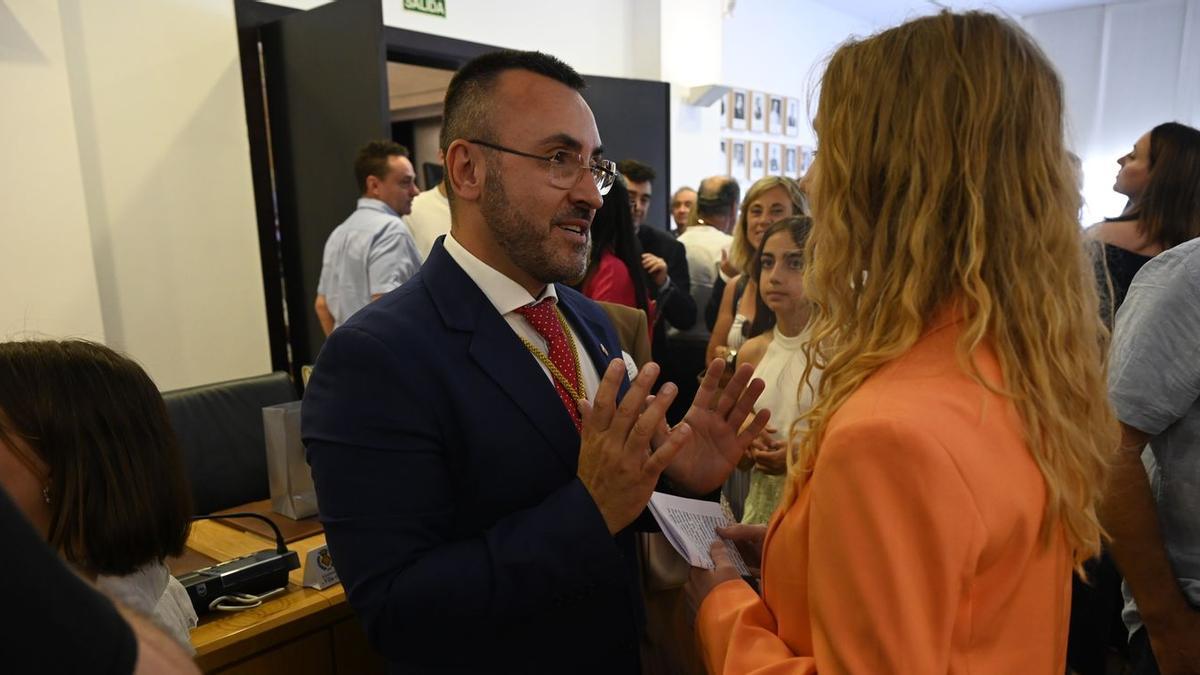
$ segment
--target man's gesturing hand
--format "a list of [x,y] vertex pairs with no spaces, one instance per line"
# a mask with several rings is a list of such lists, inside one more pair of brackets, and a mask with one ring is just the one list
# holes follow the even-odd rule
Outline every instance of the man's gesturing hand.
[[761,379],[752,379],[754,368],[748,364],[740,366],[722,389],[719,385],[724,367],[724,361],[716,359],[710,363],[697,393],[681,424],[690,426],[690,439],[676,461],[667,470],[668,477],[676,484],[696,494],[704,494],[719,487],[744,455],[752,440],[762,432],[770,415],[770,410],[759,410],[748,423],[742,424],[752,414],[754,403],[766,387]]
[[615,402],[625,370],[623,360],[615,359],[608,366],[601,381],[593,404],[580,401],[582,417],[581,442],[577,475],[595,502],[610,532],[614,534],[630,524],[646,506],[662,471],[670,464],[691,435],[690,427],[685,423],[675,428],[654,453],[650,451],[650,440],[663,423],[667,409],[677,393],[675,385],[666,383],[649,404],[645,405],[646,398],[659,373],[658,365],[651,363],[642,368],[619,405]]

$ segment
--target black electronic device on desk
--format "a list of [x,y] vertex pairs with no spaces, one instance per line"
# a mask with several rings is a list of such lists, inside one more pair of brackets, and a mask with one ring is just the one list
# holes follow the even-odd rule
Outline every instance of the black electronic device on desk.
[[280,529],[267,517],[254,513],[235,513],[206,516],[194,516],[192,519],[258,518],[269,523],[276,536],[276,549],[260,551],[179,576],[178,580],[186,590],[198,616],[213,610],[236,611],[259,606],[264,600],[286,591],[289,572],[300,567],[298,553],[288,550]]

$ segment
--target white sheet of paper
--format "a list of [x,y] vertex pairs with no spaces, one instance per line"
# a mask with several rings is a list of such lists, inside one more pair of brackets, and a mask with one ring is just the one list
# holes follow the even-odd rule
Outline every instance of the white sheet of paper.
[[[713,541],[718,539],[715,528],[733,524],[724,513],[719,503],[674,496],[654,491],[651,497],[649,507],[665,536],[679,554],[693,566],[708,569],[715,567],[708,552]],[[748,575],[749,571],[735,545],[727,540],[722,540],[739,574]]]

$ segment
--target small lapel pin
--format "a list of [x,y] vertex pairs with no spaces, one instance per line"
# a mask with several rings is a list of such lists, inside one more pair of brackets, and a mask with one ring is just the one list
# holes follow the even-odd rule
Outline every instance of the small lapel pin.
[[607,358],[608,354],[608,353],[606,348],[603,342],[600,346],[602,352]]

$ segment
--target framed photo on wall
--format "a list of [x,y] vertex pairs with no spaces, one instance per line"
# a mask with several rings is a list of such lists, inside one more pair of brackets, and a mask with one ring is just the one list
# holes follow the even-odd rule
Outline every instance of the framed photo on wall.
[[798,98],[787,98],[786,103],[786,118],[785,122],[786,128],[785,132],[787,136],[799,136],[799,126],[800,104]]
[[727,139],[729,153],[728,174],[736,179],[740,182],[745,181],[748,176],[747,149],[747,143],[744,141]]
[[766,176],[767,164],[767,156],[766,143],[759,141],[750,141],[750,165],[749,178],[753,181]]
[[784,154],[784,167],[783,174],[792,178],[799,178],[798,146],[784,146],[783,156]]
[[748,93],[746,90],[734,89],[728,95],[728,108],[729,120],[728,124],[729,128],[736,130],[744,130],[748,128],[748,104],[749,106]]
[[766,95],[762,92],[751,92],[750,129],[752,131],[761,132],[765,130],[766,114]]
[[767,171],[768,175],[776,176],[783,175],[782,145],[775,143],[768,144],[768,163]]
[[767,133],[776,134],[782,135],[784,132],[784,99],[776,96],[770,96],[769,99],[767,121]]
[[811,166],[816,153],[815,149],[809,146],[798,146],[798,150],[800,153],[800,159],[801,163],[800,170],[802,175],[807,173]]
[[728,102],[730,97],[728,94],[720,98],[719,105],[719,127],[723,130],[728,128],[729,121],[728,120]]
[[729,139],[723,138],[720,141],[720,162],[719,166],[723,167],[727,167],[729,162],[729,146],[730,142]]

